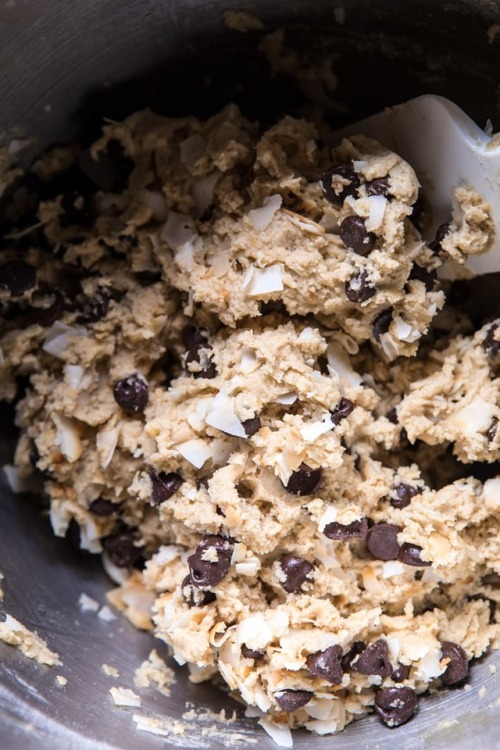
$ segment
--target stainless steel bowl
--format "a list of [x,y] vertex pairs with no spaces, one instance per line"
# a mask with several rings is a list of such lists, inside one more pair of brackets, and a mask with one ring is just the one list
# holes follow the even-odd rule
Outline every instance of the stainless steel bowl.
[[[487,31],[500,19],[499,0],[452,0],[446,4],[428,0],[230,0],[89,0],[64,4],[57,0],[8,0],[0,11],[0,129],[35,139],[26,159],[50,143],[77,137],[89,140],[98,130],[103,117],[117,118],[146,105],[166,114],[210,114],[227,101],[236,101],[247,115],[271,120],[282,112],[297,112],[324,94],[315,87],[299,89],[291,76],[272,76],[259,46],[262,33],[283,26],[286,42],[308,65],[329,56],[339,80],[338,90],[327,111],[335,126],[421,93],[441,93],[453,99],[483,126],[489,117],[500,128],[500,98],[498,90],[500,39]],[[167,659],[165,647],[119,618],[108,624],[76,606],[82,591],[103,604],[109,583],[97,559],[77,555],[66,541],[54,539],[39,505],[31,498],[12,497],[3,479],[0,488],[0,571],[5,574],[5,604],[8,611],[47,639],[65,663],[59,670],[41,667],[21,656],[15,649],[0,644],[0,750],[60,749],[219,748],[241,734],[243,747],[275,748],[274,743],[239,712],[235,722],[188,721],[185,735],[167,739],[136,731],[132,716],[135,710],[114,708],[108,690],[112,684],[131,686],[134,670],[154,646]],[[500,683],[490,667],[500,664],[500,652],[473,664],[469,686],[421,700],[418,715],[401,729],[387,730],[373,716],[350,726],[341,736],[324,738],[297,732],[296,749],[399,747],[468,750],[475,743],[486,749],[499,748],[500,712]],[[207,710],[232,712],[238,706],[212,686],[190,684],[180,668],[170,698],[151,690],[144,691],[141,713],[180,719],[188,702]],[[224,26],[223,10],[245,10],[262,18],[266,31],[241,34]],[[0,463],[8,461],[14,440],[10,410],[0,409]],[[121,679],[114,682],[101,671],[103,662],[118,667]],[[66,687],[57,686],[55,676],[60,673],[69,679]]]

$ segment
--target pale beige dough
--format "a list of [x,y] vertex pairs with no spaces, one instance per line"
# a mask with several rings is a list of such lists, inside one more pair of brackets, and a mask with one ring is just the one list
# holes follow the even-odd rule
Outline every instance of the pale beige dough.
[[[35,299],[32,289],[19,301],[21,313],[8,320],[0,336],[0,399],[14,399],[17,376],[30,377],[30,387],[16,409],[21,435],[15,457],[21,480],[37,469],[43,473],[54,532],[61,537],[77,524],[80,547],[103,556],[106,569],[119,585],[107,596],[138,628],[151,629],[170,646],[177,662],[188,665],[193,682],[218,677],[243,701],[280,726],[302,726],[324,735],[371,711],[382,677],[345,669],[341,684],[333,685],[307,670],[307,656],[336,645],[346,654],[354,642],[385,640],[393,668],[401,663],[411,669],[403,684],[419,693],[438,688],[447,663],[440,644],[448,639],[461,645],[470,659],[498,645],[500,626],[490,615],[490,601],[499,601],[498,478],[481,481],[467,474],[467,463],[499,460],[499,439],[495,426],[500,416],[495,353],[484,348],[491,322],[472,335],[470,321],[443,309],[445,294],[431,278],[446,258],[460,259],[485,248],[492,237],[487,207],[464,187],[457,194],[463,213],[463,224],[453,224],[438,254],[426,245],[412,221],[419,185],[412,167],[374,141],[358,136],[331,149],[319,146],[316,125],[287,116],[263,133],[231,106],[204,123],[194,118],[167,120],[145,110],[108,127],[91,152],[96,159],[117,141],[133,165],[126,189],[114,193],[98,190],[92,199],[96,217],[89,229],[67,223],[64,195],[40,203],[37,214],[53,254],[31,246],[23,257],[38,268],[38,286],[57,286],[71,271],[80,285],[72,297],[64,286],[66,309],[51,326],[23,325],[22,311]],[[228,572],[213,589],[214,601],[190,607],[185,595],[188,558],[206,535],[223,535],[232,549]],[[399,526],[398,543],[421,547],[422,567],[374,558],[362,539],[330,540],[324,533],[330,523],[349,525],[362,519]],[[132,417],[119,406],[112,392],[116,382],[134,373],[149,385],[145,409]],[[351,164],[361,185],[342,200],[329,200],[322,186],[322,174],[335,163]],[[354,217],[372,228],[376,244],[366,257],[348,248],[339,234],[343,220]],[[142,570],[117,563],[109,549],[109,537],[133,533],[132,544],[146,560]],[[299,592],[286,592],[281,556],[298,555],[314,566]],[[79,152],[61,147],[40,159],[34,169],[43,181],[72,164]],[[286,488],[302,465],[322,472],[318,487],[301,497]],[[312,701],[288,715],[281,709],[274,695],[285,688],[313,691]],[[153,679],[165,693],[172,675],[153,654],[137,680]],[[361,303],[346,298],[346,283],[363,273],[376,292]],[[177,475],[183,482],[160,504],[153,500],[155,475]],[[434,488],[429,477],[437,456],[442,457],[444,482]],[[395,508],[402,486],[413,495],[407,507]],[[384,180],[389,194],[369,194],[373,180]],[[342,191],[350,181],[338,175],[331,177],[331,190]],[[353,409],[336,424],[334,411],[348,401]],[[108,514],[94,513],[89,506],[99,500],[108,501]],[[262,652],[260,659],[245,658],[241,646]],[[258,417],[260,422],[249,435],[242,424]],[[6,260],[19,257],[15,245],[6,248]],[[205,561],[218,560],[214,549],[205,551]],[[2,290],[0,303],[10,305],[8,291]],[[73,206],[80,211],[86,200],[79,196]],[[451,449],[464,470],[457,471]],[[381,313],[386,323],[376,332]]]

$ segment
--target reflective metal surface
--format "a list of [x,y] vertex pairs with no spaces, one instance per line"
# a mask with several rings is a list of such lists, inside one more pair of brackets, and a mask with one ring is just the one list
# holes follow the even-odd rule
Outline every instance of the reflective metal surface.
[[[453,99],[483,126],[488,117],[500,128],[498,86],[500,38],[488,45],[487,29],[500,18],[500,1],[439,3],[429,0],[306,0],[218,1],[194,0],[90,0],[62,3],[58,0],[8,0],[0,8],[0,128],[36,137],[31,153],[50,142],[76,137],[91,138],[105,117],[120,117],[146,104],[168,114],[209,114],[230,99],[240,103],[246,115],[272,118],[284,111],[296,112],[320,96],[335,127],[421,93],[439,93]],[[0,479],[0,570],[5,576],[5,609],[48,640],[62,658],[63,666],[51,669],[33,663],[11,648],[0,643],[0,750],[32,750],[42,748],[89,750],[151,748],[219,748],[241,733],[241,747],[275,748],[274,744],[253,722],[240,716],[228,726],[212,721],[221,732],[207,733],[208,722],[188,722],[184,736],[164,738],[136,731],[133,713],[180,719],[188,702],[216,712],[238,706],[214,687],[192,685],[181,668],[169,698],[144,689],[141,709],[115,708],[108,691],[112,685],[132,687],[133,672],[154,646],[167,659],[166,648],[119,617],[109,624],[79,610],[77,603],[82,591],[103,604],[109,583],[96,559],[76,555],[65,541],[53,539],[47,522],[33,502],[12,496]],[[500,655],[493,655],[472,666],[469,690],[453,690],[421,701],[418,716],[399,730],[386,730],[374,716],[350,726],[341,736],[323,738],[300,732],[294,737],[297,750],[354,749],[396,747],[400,750],[443,749],[469,750],[475,742],[486,750],[500,747],[499,681],[489,665],[500,664]],[[329,56],[340,83],[332,104],[318,86],[299,87],[289,76],[271,77],[268,63],[259,50],[261,33],[240,34],[223,26],[222,8],[246,9],[265,20],[265,33],[277,26],[286,26],[285,43],[310,65]],[[121,678],[113,680],[102,672],[103,662],[119,668]],[[0,444],[0,463],[4,463],[10,451],[6,438]],[[58,673],[68,678],[68,685],[60,688],[54,679]]]

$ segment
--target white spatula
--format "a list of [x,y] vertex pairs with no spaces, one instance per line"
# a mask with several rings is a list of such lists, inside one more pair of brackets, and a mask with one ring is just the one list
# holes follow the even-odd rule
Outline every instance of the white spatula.
[[464,184],[475,189],[491,206],[492,216],[495,226],[495,241],[487,252],[469,258],[466,265],[476,275],[500,271],[500,138],[495,141],[481,129],[457,106],[446,98],[433,95],[424,95],[386,110],[335,132],[336,138],[359,134],[372,137],[401,156],[414,167],[433,217],[425,239],[432,240],[439,225],[450,220],[454,189]]

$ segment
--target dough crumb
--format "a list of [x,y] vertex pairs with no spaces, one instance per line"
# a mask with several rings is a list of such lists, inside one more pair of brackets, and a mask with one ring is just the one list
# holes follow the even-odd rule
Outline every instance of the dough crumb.
[[109,691],[116,706],[127,707],[140,707],[141,703],[141,698],[133,690],[122,687],[111,687]]

